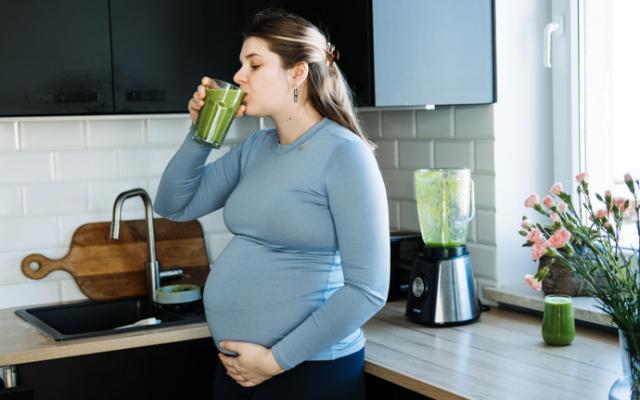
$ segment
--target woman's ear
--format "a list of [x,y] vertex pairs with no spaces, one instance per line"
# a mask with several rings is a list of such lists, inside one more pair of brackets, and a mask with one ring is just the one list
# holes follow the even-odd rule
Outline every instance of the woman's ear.
[[308,64],[305,62],[299,62],[290,69],[290,73],[291,81],[293,87],[299,87],[307,78],[309,70]]

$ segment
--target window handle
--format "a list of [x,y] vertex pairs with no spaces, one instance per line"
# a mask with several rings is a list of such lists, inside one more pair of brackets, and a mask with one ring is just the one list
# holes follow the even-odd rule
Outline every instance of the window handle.
[[545,25],[543,36],[543,66],[546,68],[551,68],[551,40],[553,35],[560,37],[564,34],[564,19],[562,15],[557,15],[552,23],[551,21]]

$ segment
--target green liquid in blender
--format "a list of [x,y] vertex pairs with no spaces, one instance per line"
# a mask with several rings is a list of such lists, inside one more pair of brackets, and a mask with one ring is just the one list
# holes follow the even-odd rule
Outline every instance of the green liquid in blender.
[[427,247],[444,248],[463,246],[466,242],[467,231],[470,213],[470,200],[469,196],[470,176],[449,171],[441,170],[424,170],[416,172],[415,180],[415,186],[419,220],[424,243]]

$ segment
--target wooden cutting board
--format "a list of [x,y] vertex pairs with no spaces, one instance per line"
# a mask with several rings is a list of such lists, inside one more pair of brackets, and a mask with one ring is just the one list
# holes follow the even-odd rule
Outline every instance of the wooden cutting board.
[[[53,260],[39,254],[30,254],[23,259],[21,265],[22,271],[28,278],[41,279],[56,270],[68,271],[76,281],[83,294],[94,300],[109,300],[146,295],[146,264],[148,260],[148,251],[146,221],[142,220],[121,221],[119,240],[110,240],[110,222],[101,222],[84,224],[77,228],[73,235],[68,254],[61,259]],[[176,268],[183,268],[184,274],[182,278],[170,281],[172,283],[191,283],[203,287],[209,270],[209,262],[202,229],[198,220],[178,223],[164,219],[154,219],[157,258],[160,264],[160,270]]]

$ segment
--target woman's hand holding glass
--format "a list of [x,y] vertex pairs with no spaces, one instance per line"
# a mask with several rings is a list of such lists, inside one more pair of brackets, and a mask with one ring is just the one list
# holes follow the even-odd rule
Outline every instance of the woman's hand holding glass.
[[[197,89],[193,94],[192,98],[188,101],[188,108],[193,124],[195,124],[198,118],[198,114],[204,105],[204,100],[206,96],[206,88],[216,88],[217,86],[214,80],[208,77],[203,77],[200,84]],[[239,108],[235,116],[238,117],[244,116],[246,107],[243,103]]]

